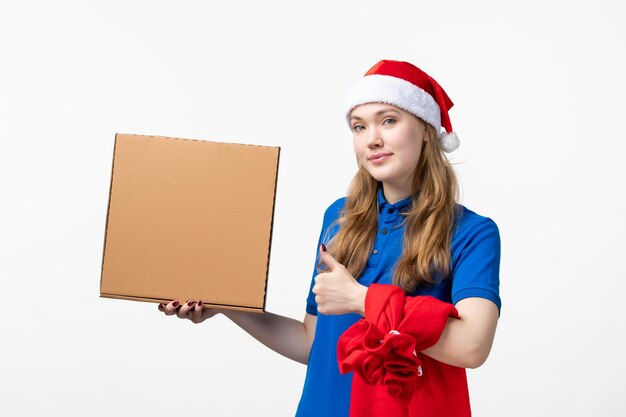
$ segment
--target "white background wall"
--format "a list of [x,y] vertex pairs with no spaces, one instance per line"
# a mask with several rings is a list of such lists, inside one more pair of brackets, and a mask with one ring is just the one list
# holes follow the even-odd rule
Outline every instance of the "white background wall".
[[450,118],[463,144],[452,156],[463,186],[463,204],[497,221],[503,241],[501,275],[502,314],[492,355],[483,367],[468,372],[475,416],[623,416],[626,375],[624,324],[621,308],[626,279],[623,267],[626,205],[623,119],[626,109],[624,4],[617,1],[431,2],[313,1],[309,2],[111,1],[0,2],[0,295],[0,416],[217,415],[293,416],[298,401],[306,368],[268,350],[222,316],[198,326],[159,314],[155,305],[99,298],[99,284],[114,135],[121,132],[282,146],[267,308],[273,312],[302,319],[324,208],[344,193],[355,168],[349,131],[344,124],[343,105],[349,86],[380,58],[411,60],[436,78],[456,103]]

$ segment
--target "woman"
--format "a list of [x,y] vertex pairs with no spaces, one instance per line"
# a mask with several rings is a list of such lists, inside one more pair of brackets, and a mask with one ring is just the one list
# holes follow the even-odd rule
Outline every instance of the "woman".
[[[494,336],[500,307],[499,288],[500,243],[498,230],[494,222],[457,204],[457,182],[453,170],[442,151],[453,151],[458,145],[458,140],[452,131],[448,111],[453,103],[436,81],[411,63],[393,61],[380,61],[355,83],[350,93],[346,115],[352,131],[358,170],[346,197],[336,201],[326,211],[319,243],[318,269],[311,284],[304,320],[300,321],[268,313],[261,314],[203,308],[201,302],[190,301],[181,306],[176,300],[158,307],[166,314],[186,318],[198,323],[220,311],[265,345],[285,356],[309,365],[297,416],[348,416],[352,401],[372,401],[372,397],[353,392],[353,373],[341,374],[338,365],[337,346],[343,334],[365,316],[368,291],[374,293],[372,284],[395,285],[411,296],[433,296],[409,298],[448,304],[455,311],[436,335],[433,344],[414,354],[427,359],[430,367],[442,365],[444,379],[448,370],[478,367],[487,359]],[[445,381],[439,381],[428,389],[446,391]],[[457,415],[469,415],[469,401],[463,398],[467,403]],[[464,370],[459,390],[467,392]],[[445,409],[435,403],[433,414]],[[420,415],[418,410],[409,410],[407,415]],[[352,403],[352,415],[358,414]],[[407,409],[417,407],[407,402]],[[423,377],[427,380],[428,368]]]

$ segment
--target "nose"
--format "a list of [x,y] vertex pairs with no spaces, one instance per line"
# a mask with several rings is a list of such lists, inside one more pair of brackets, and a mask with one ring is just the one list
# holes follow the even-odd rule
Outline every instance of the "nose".
[[383,143],[383,141],[381,133],[379,129],[373,128],[368,131],[370,132],[369,133],[367,143],[368,148],[373,149],[382,147]]

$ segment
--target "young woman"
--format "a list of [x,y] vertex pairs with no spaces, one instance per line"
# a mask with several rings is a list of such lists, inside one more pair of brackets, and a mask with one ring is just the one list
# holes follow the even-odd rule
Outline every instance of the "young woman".
[[[345,416],[358,414],[350,401],[369,401],[368,410],[376,409],[375,401],[384,401],[384,397],[361,396],[353,391],[353,373],[340,374],[337,347],[341,337],[367,314],[366,305],[373,306],[381,284],[400,287],[409,300],[424,300],[428,305],[423,313],[414,309],[410,320],[432,320],[432,304],[455,306],[455,314],[444,318],[442,329],[434,335],[433,344],[413,354],[426,360],[416,379],[430,380],[428,398],[434,398],[429,413],[420,413],[419,403],[404,401],[405,415],[451,415],[443,397],[435,394],[450,389],[445,378],[461,368],[477,368],[487,359],[493,341],[500,308],[499,285],[500,239],[494,222],[471,211],[457,203],[457,181],[453,170],[443,152],[450,152],[458,146],[458,140],[452,131],[448,111],[453,104],[438,82],[410,63],[384,60],[378,63],[354,84],[349,96],[346,116],[351,129],[358,168],[347,195],[331,204],[326,211],[319,241],[318,263],[308,296],[304,321],[300,321],[270,313],[260,314],[203,308],[202,302],[189,301],[182,305],[177,300],[158,307],[163,312],[199,323],[217,313],[222,313],[266,346],[287,357],[308,365],[306,378],[297,416]],[[447,401],[468,402],[454,410],[455,415],[470,415],[464,369],[461,377]],[[392,329],[389,337],[400,333]]]

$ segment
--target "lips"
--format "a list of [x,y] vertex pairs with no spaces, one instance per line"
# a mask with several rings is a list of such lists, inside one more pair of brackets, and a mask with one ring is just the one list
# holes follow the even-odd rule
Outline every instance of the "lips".
[[393,155],[390,153],[380,153],[372,155],[367,159],[373,163],[381,162],[385,160],[391,155]]

